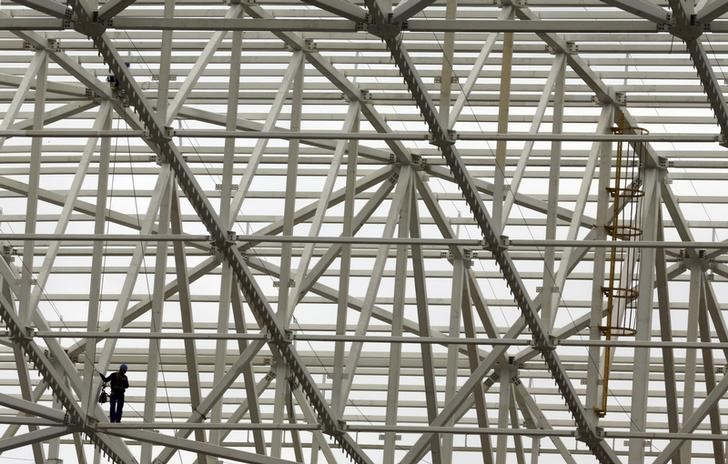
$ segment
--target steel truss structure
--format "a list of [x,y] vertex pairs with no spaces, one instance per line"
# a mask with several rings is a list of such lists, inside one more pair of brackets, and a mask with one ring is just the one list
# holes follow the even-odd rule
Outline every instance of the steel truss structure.
[[[727,0],[399,0],[239,0],[223,3],[204,0],[6,0],[0,3],[0,320],[0,450],[2,462],[223,463],[552,463],[726,462],[728,331],[723,312],[728,302],[728,222],[724,222],[728,113],[724,94],[728,21]],[[130,365],[123,423],[108,423],[99,376],[122,363]],[[631,321],[609,319],[618,336],[604,327],[617,289],[628,295]],[[627,250],[631,265],[615,264],[619,250]],[[621,218],[632,217],[640,232],[631,232]],[[620,164],[622,150],[631,153],[630,165]]]

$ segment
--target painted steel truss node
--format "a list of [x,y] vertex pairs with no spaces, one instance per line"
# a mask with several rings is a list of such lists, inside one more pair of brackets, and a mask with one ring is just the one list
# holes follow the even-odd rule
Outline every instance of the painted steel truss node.
[[[40,462],[94,462],[102,456],[115,463],[220,462],[279,463],[540,462],[724,462],[728,335],[723,315],[727,292],[724,149],[728,123],[723,91],[728,1],[593,0],[571,7],[538,0],[482,3],[459,0],[345,0],[190,2],[143,0],[7,0],[0,9],[0,137],[0,320],[0,454]],[[626,285],[627,276],[605,275],[613,218],[639,216],[640,237],[622,245],[636,250],[633,335],[602,338],[605,279]],[[122,424],[110,424],[98,401],[99,375],[123,362],[129,364],[131,384]],[[610,201],[616,143],[632,145],[638,176],[625,189],[639,192],[640,211],[632,201]]]

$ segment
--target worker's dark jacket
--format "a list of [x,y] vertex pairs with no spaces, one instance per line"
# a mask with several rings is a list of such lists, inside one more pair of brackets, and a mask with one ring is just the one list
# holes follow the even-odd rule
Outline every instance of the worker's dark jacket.
[[102,377],[105,382],[110,382],[111,394],[118,396],[123,396],[125,391],[129,386],[127,376],[118,372],[113,372],[107,377]]

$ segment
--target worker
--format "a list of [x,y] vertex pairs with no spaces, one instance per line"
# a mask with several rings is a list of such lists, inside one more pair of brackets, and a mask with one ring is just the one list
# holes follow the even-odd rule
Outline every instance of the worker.
[[129,387],[128,380],[126,374],[128,367],[126,364],[121,364],[118,372],[113,372],[106,378],[100,371],[99,374],[103,382],[109,382],[111,390],[110,399],[110,423],[119,423],[121,420],[124,401],[125,390]]

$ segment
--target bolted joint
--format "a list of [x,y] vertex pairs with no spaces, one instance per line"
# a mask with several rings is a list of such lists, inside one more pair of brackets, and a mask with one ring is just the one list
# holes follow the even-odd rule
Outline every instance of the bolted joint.
[[90,414],[87,414],[84,422],[82,426],[83,433],[89,436],[95,435],[98,423],[98,419],[94,416]]
[[407,22],[402,22],[398,23],[368,23],[366,27],[366,31],[384,40],[388,40],[393,38],[400,34],[400,32],[407,29]]
[[458,133],[454,130],[448,129],[445,131],[439,131],[428,134],[428,140],[430,144],[437,146],[454,145],[458,137]]
[[96,37],[102,35],[105,31],[107,27],[111,25],[111,21],[106,21],[98,19],[98,11],[94,11],[90,15],[84,11],[83,7],[79,2],[79,0],[69,0],[68,4],[72,9],[74,14],[71,18],[70,22],[73,29],[80,33],[89,37]]
[[417,154],[412,154],[412,166],[415,170],[420,171],[425,171],[428,169],[428,165],[427,161],[424,157],[424,156]]
[[669,32],[674,35],[687,42],[695,40],[702,35],[705,31],[704,24],[699,24],[679,23],[673,22],[668,28]]
[[551,335],[544,335],[540,337],[535,337],[531,339],[530,343],[530,347],[535,350],[540,352],[553,351],[556,347],[558,343],[558,339]]
[[313,39],[305,39],[303,48],[301,50],[305,53],[313,53],[317,52],[317,46]]

